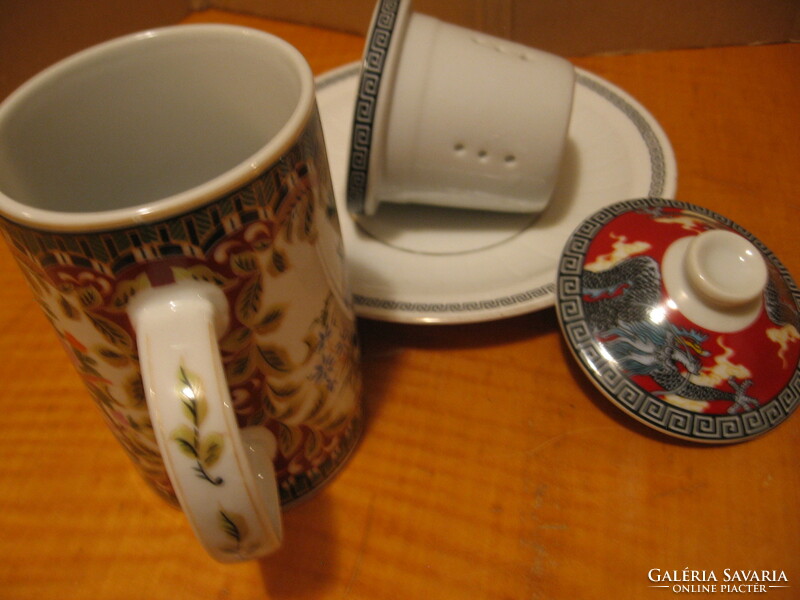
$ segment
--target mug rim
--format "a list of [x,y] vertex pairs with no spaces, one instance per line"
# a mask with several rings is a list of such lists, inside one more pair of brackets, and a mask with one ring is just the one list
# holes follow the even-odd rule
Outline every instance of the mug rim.
[[297,73],[300,87],[297,105],[281,128],[255,152],[234,166],[200,184],[164,197],[130,206],[99,211],[61,211],[34,207],[8,196],[0,188],[0,216],[22,226],[58,232],[84,232],[116,229],[160,221],[205,205],[242,187],[263,173],[294,145],[298,134],[307,125],[315,106],[315,95],[313,74],[304,56],[290,43],[274,34],[244,26],[217,24],[186,24],[149,29],[115,38],[90,47],[69,56],[46,68],[26,81],[0,103],[0,123],[10,116],[16,108],[50,81],[84,65],[104,54],[154,38],[174,38],[219,35],[230,37],[245,36],[281,52]]

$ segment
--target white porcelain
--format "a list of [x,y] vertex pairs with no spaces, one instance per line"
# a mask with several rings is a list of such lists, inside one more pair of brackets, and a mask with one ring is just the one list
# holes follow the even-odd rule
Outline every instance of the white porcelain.
[[247,28],[197,25],[156,29],[102,44],[55,65],[18,90],[0,106],[0,229],[76,368],[112,430],[148,483],[163,496],[180,504],[202,544],[217,561],[250,560],[278,549],[282,540],[281,508],[314,494],[339,471],[351,453],[362,430],[354,314],[345,280],[341,237],[310,67],[294,47],[274,36]]
[[[178,284],[148,289],[137,295],[129,305],[128,312],[135,330],[143,383],[147,391],[148,407],[155,434],[172,486],[196,534],[213,557],[223,562],[267,554],[280,546],[282,539],[280,503],[272,461],[277,445],[274,436],[262,427],[250,427],[240,431],[227,383],[217,341],[227,331],[230,308],[223,292],[212,283]],[[249,531],[246,540],[233,540],[230,532],[236,529],[243,531],[246,523]]]
[[723,332],[734,332],[746,328],[756,320],[762,309],[762,296],[767,283],[767,268],[760,251],[747,239],[733,232],[722,230],[709,230],[697,236],[689,236],[676,240],[665,253],[662,268],[665,287],[680,311],[696,323],[708,329]]
[[705,232],[693,239],[686,255],[685,268],[694,287],[704,299],[723,308],[746,305],[761,297],[767,283],[767,269],[760,251],[747,239],[730,231],[719,230]]
[[528,47],[457,26],[412,11],[410,0],[380,0],[376,6],[366,46],[354,120],[348,205],[352,213],[374,215],[382,202],[408,203],[509,212],[539,213],[547,206],[558,178],[571,111],[575,77],[574,67],[565,59]]
[[[655,195],[669,197],[675,193],[677,178],[676,161],[667,135],[648,111],[625,91],[583,69],[577,69],[574,100],[563,165],[550,206],[539,216],[521,214],[448,209],[418,205],[384,204],[374,217],[341,220],[348,260],[347,265],[357,313],[364,317],[407,323],[458,323],[484,321],[547,308],[554,304],[556,270],[564,242],[585,216],[621,198]],[[317,79],[317,94],[340,214],[346,211],[348,168],[353,103],[359,86],[360,66],[354,63],[323,75]]]

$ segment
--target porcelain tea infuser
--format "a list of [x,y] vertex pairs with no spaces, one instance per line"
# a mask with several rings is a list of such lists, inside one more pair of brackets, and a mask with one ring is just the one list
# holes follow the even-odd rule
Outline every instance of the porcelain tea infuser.
[[558,56],[441,21],[412,11],[410,0],[378,0],[369,29],[355,107],[347,194],[350,213],[374,215],[382,202],[407,203],[510,212],[539,213],[547,206],[556,183],[565,145],[574,91],[575,71],[570,62]]
[[800,403],[800,307],[800,291],[778,258],[750,233],[724,217],[706,209],[672,200],[649,198],[615,204],[586,219],[569,238],[559,266],[557,311],[562,330],[577,361],[596,387],[618,407],[650,427],[670,435],[697,442],[726,443],[748,440],[770,430],[785,420]]

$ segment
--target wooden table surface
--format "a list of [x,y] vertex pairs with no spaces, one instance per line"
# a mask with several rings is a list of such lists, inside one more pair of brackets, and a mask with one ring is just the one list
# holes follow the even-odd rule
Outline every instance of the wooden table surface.
[[[0,598],[7,599],[371,599],[659,599],[673,596],[672,589],[650,588],[650,570],[714,572],[721,583],[725,569],[783,571],[790,587],[766,589],[771,598],[800,598],[800,418],[796,416],[761,438],[729,447],[706,447],[667,439],[619,413],[585,380],[563,343],[553,308],[497,322],[456,326],[411,326],[363,320],[360,324],[368,424],[362,443],[346,469],[319,496],[285,513],[285,546],[265,560],[226,566],[211,561],[196,543],[181,513],[162,502],[140,481],[82,387],[4,246],[0,255]],[[774,45],[575,58],[574,63],[616,83],[643,103],[662,124],[673,144],[679,167],[678,199],[709,207],[742,224],[765,242],[797,278],[800,274],[800,117],[800,45]],[[299,47],[317,73],[361,57],[362,37],[216,12],[205,12],[187,20],[240,22],[276,33]]]

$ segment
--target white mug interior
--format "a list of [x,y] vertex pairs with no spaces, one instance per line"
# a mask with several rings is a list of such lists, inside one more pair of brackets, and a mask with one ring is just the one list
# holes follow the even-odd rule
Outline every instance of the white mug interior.
[[[51,213],[71,213],[75,215],[138,208],[140,218],[170,204],[184,207],[193,201],[209,200],[244,183],[257,171],[269,165],[292,143],[313,105],[313,79],[302,55],[289,45],[253,30],[229,26],[199,25],[171,27],[121,38],[80,53],[48,69],[24,85],[0,106],[0,209],[13,219],[54,226],[76,218]],[[77,216],[79,227],[91,226],[91,218]]]

